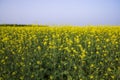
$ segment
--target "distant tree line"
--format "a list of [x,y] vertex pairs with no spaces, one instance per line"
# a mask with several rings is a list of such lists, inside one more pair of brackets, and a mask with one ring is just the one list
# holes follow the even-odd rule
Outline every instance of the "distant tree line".
[[36,24],[38,25],[34,24],[0,24],[0,27],[4,26],[5,27],[9,27],[7,26],[12,27],[28,27],[26,26],[33,27],[35,26],[40,27],[48,27],[48,25],[42,25]]

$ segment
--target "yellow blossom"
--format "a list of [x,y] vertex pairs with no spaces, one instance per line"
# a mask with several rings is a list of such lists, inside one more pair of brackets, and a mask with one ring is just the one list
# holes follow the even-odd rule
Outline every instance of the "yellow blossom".
[[90,75],[90,79],[93,79],[95,77],[92,75]]
[[12,71],[12,75],[16,75],[17,72],[15,70],[13,73]]
[[31,77],[32,78],[35,76],[32,74]]
[[38,66],[40,64],[42,63],[39,61],[37,61]]
[[112,75],[111,78],[114,79],[115,77],[116,76]]
[[108,71],[112,71],[112,69],[108,67],[107,70]]
[[97,54],[99,54],[98,50],[96,53]]
[[90,67],[93,68],[94,66],[94,64],[91,64]]
[[36,47],[39,49],[37,50],[41,50],[41,47],[40,46]]
[[106,42],[109,42],[109,39],[106,39]]
[[89,40],[88,42],[89,46],[91,43]]
[[74,66],[74,69],[77,70],[77,66]]
[[20,76],[20,80],[24,80],[24,76]]

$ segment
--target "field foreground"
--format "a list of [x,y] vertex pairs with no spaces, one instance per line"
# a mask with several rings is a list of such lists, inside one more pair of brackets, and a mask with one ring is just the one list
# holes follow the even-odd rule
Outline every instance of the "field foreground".
[[120,26],[116,27],[0,27],[0,80],[120,80]]

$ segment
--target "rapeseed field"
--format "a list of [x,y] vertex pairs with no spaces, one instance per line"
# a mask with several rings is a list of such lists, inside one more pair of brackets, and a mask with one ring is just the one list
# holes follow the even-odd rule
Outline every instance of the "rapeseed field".
[[74,26],[68,27],[27,27],[17,27],[13,26],[15,27],[0,27],[0,80],[120,80],[120,26],[104,26],[106,27],[101,26],[97,26],[75,27]]

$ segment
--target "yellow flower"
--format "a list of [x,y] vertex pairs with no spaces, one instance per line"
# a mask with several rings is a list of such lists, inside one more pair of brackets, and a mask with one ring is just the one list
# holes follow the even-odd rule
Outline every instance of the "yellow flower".
[[20,76],[20,80],[24,80],[24,76]]
[[8,59],[8,56],[6,56],[5,59]]
[[12,75],[16,75],[17,72],[15,70],[13,73],[12,71]]
[[53,80],[53,76],[51,74],[50,76],[50,80]]
[[103,65],[103,62],[98,63],[101,65]]
[[44,41],[43,44],[46,45],[47,43],[48,42]]
[[89,46],[91,43],[89,40],[88,42]]
[[82,59],[86,57],[86,54],[81,54],[83,55],[80,55],[81,60]]
[[105,53],[102,55],[107,56],[107,54]]
[[20,62],[21,67],[22,66],[24,66],[26,65],[22,62]]
[[5,63],[5,60],[3,59],[2,58],[1,63]]
[[90,48],[90,45],[88,45],[88,48]]
[[98,44],[96,48],[98,50],[100,50],[100,46]]
[[90,67],[93,68],[94,66],[94,64],[91,64]]
[[41,50],[41,47],[40,46],[36,47],[39,49],[37,50]]
[[103,74],[106,76],[108,76],[108,73]]
[[8,39],[10,38],[6,37],[2,39],[3,42],[6,41],[10,40]]
[[78,36],[74,38],[74,41],[77,43],[81,42],[80,41]]
[[73,53],[79,53],[75,50],[73,50]]
[[101,39],[97,38],[96,41],[99,42],[100,40]]
[[111,68],[107,68],[107,71],[112,71]]
[[92,50],[90,53],[93,54]]
[[116,58],[114,59],[117,61],[120,59]]
[[32,74],[31,77],[32,78],[35,76]]
[[37,61],[38,66],[40,64],[42,63],[39,61]]
[[106,42],[109,42],[109,39],[106,39]]
[[95,77],[92,75],[90,75],[90,79],[93,79]]
[[97,54],[99,54],[98,50],[96,53]]
[[29,62],[29,65],[31,65],[31,62]]
[[13,52],[12,50],[12,54],[15,54],[14,50]]
[[68,45],[72,45],[73,41],[72,40],[67,38],[66,42]]
[[117,40],[115,43],[118,44]]
[[57,47],[54,45],[50,45],[49,48],[51,49],[55,49]]
[[74,66],[74,69],[77,70],[77,66]]
[[111,78],[114,79],[115,77],[116,76],[112,75]]
[[22,57],[22,61],[23,60],[26,58]]
[[103,47],[106,48],[105,44]]
[[69,52],[71,52],[71,50],[67,47],[64,48],[64,49]]

